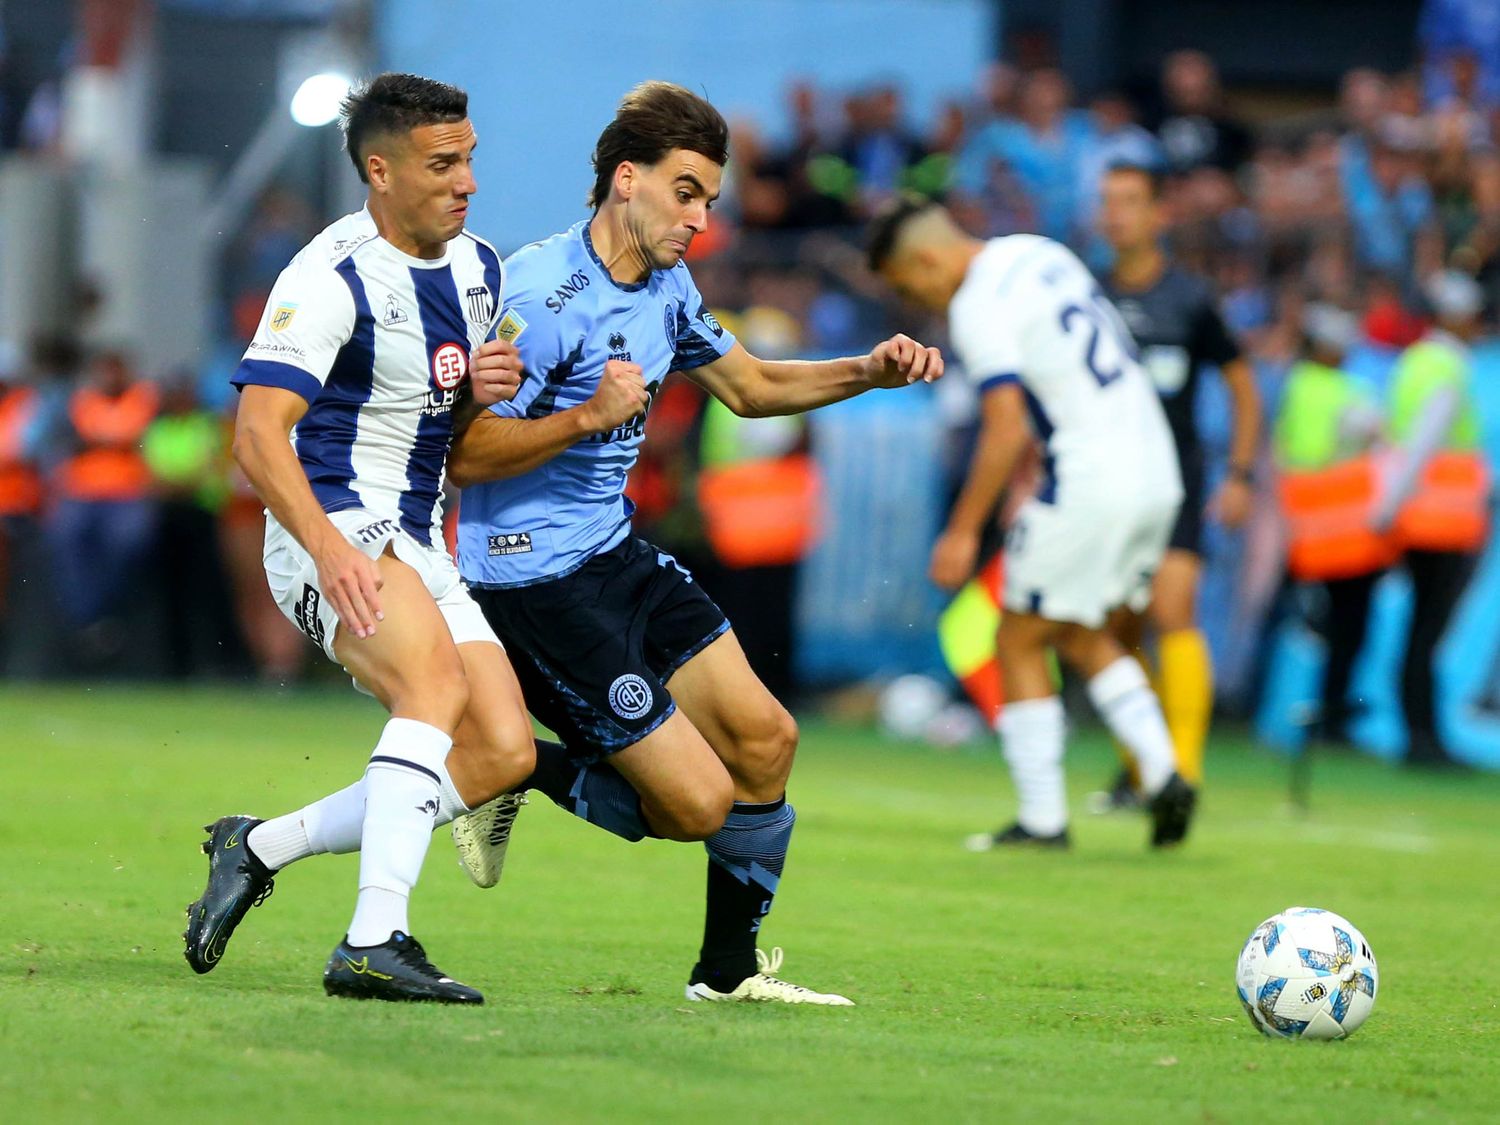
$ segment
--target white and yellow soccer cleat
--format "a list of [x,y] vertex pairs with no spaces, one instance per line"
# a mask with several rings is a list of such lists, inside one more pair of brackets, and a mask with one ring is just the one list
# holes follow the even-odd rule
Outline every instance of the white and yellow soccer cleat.
[[505,793],[453,822],[452,835],[460,865],[476,885],[483,888],[493,887],[500,881],[512,829],[520,808],[530,802],[523,793]]
[[780,970],[783,958],[783,950],[776,946],[768,957],[764,951],[757,949],[756,954],[759,972],[747,978],[731,992],[721,993],[702,983],[687,985],[686,998],[690,1001],[704,1001],[773,1002],[830,1006],[854,1006],[854,1002],[840,995],[819,993],[777,978],[774,974]]

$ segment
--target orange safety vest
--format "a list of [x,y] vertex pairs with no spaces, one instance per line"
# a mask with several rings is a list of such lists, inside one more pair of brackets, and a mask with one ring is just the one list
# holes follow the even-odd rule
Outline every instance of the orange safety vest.
[[33,389],[22,387],[0,396],[0,516],[34,515],[41,507],[42,491],[40,478],[34,467],[22,461],[22,432],[36,410],[37,398]]
[[1446,451],[1435,454],[1424,467],[1420,482],[1412,496],[1397,514],[1393,530],[1397,541],[1403,549],[1472,553],[1481,549],[1487,540],[1489,531],[1490,471],[1481,453],[1474,451]]
[[1393,536],[1376,532],[1371,525],[1380,490],[1380,478],[1375,458],[1368,454],[1321,469],[1280,474],[1278,485],[1281,504],[1289,529],[1288,567],[1294,577],[1304,582],[1355,577],[1372,573],[1391,565],[1400,553]]
[[148,491],[152,476],[137,446],[157,411],[160,397],[154,384],[139,381],[119,396],[110,396],[91,388],[80,388],[69,401],[69,416],[83,449],[60,468],[58,482],[64,493],[75,499],[98,501],[136,500]]
[[720,561],[733,568],[794,564],[805,556],[819,535],[821,524],[821,480],[813,459],[804,453],[779,458],[752,460],[704,469],[698,478],[697,494],[709,543]]

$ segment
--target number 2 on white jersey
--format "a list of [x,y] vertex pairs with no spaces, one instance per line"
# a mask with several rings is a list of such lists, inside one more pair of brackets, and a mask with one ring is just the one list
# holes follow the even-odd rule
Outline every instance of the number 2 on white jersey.
[[[1107,303],[1099,290],[1095,289],[1088,304],[1069,304],[1060,311],[1060,324],[1063,332],[1071,335],[1075,325],[1082,323],[1088,333],[1085,355],[1085,363],[1098,384],[1104,388],[1124,374],[1126,362],[1135,358],[1134,342],[1112,306]],[[1101,355],[1101,337],[1107,338],[1109,343],[1105,350],[1114,349],[1116,363],[1106,364],[1106,357]]]

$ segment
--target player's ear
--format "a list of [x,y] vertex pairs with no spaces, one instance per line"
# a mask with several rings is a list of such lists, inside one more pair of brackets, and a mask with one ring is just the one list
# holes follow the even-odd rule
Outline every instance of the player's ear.
[[377,153],[370,153],[365,159],[368,184],[374,189],[380,191],[385,190],[388,185],[390,176],[390,168],[386,158]]
[[615,191],[619,194],[622,199],[630,199],[635,189],[638,176],[638,169],[632,161],[622,161],[616,168],[613,182]]

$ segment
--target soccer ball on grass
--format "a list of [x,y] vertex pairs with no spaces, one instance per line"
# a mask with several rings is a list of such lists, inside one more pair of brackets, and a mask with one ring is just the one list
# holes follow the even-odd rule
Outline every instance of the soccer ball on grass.
[[1266,920],[1255,929],[1241,951],[1237,967],[1238,995],[1253,1025],[1265,1035],[1279,1038],[1333,1039],[1346,1038],[1361,1026],[1374,1006],[1379,976],[1374,956],[1361,933],[1343,917],[1321,909],[1294,906]]

